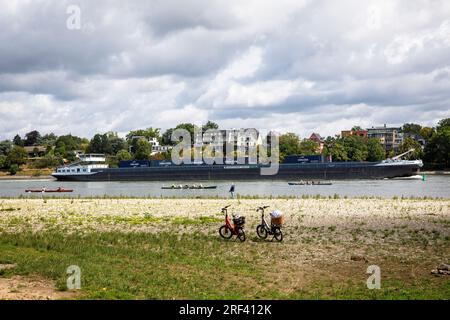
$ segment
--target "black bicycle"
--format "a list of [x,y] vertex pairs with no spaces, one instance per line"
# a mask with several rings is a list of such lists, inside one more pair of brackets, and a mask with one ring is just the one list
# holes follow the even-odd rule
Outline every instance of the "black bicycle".
[[265,210],[270,206],[265,206],[261,207],[258,207],[257,212],[261,211],[261,224],[257,226],[256,231],[259,238],[264,239],[262,240],[267,239],[268,235],[273,235],[272,242],[274,238],[278,241],[281,242],[283,239],[283,234],[281,229],[282,221],[282,217],[278,218],[273,218],[271,219],[271,223],[270,227],[269,225],[265,219]]

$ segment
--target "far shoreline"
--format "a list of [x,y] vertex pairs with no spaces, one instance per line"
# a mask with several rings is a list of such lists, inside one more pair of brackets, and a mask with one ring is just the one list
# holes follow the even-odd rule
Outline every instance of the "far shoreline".
[[[58,181],[53,176],[49,175],[42,175],[38,176],[30,175],[0,175],[0,181],[7,181],[28,180],[43,180]],[[434,171],[423,171],[418,174],[422,175],[450,175],[450,171],[442,170],[436,170]]]
[[26,175],[13,175],[15,176],[7,175],[0,175],[0,180],[7,181],[27,180],[50,180],[55,181],[57,180],[53,177],[49,175],[36,176]]
[[450,171],[440,170],[436,170],[438,171],[426,171],[420,172],[420,174],[429,175],[450,175]]

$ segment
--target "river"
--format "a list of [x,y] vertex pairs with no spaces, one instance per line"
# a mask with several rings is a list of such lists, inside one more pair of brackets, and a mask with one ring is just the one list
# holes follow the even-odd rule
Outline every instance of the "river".
[[[361,197],[365,196],[391,198],[395,196],[416,197],[435,197],[450,198],[450,176],[440,175],[428,175],[424,181],[420,180],[344,180],[332,181],[332,185],[313,185],[291,186],[285,181],[235,181],[236,193],[240,195],[251,196],[292,196],[313,195],[332,196],[336,194],[342,197]],[[171,182],[60,182],[52,180],[0,180],[0,197],[40,197],[42,194],[26,194],[24,189],[39,189],[44,187],[48,189],[55,189],[61,187],[73,189],[73,193],[49,193],[45,195],[52,196],[70,197],[77,196],[122,196],[145,197],[195,197],[199,196],[208,197],[227,197],[231,182],[217,181],[201,182],[205,185],[216,185],[218,189],[204,190],[165,190],[160,187],[180,183],[175,181]]]

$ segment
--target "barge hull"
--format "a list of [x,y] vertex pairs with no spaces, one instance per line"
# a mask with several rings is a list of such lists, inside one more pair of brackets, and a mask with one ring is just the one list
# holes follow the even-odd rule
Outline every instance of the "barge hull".
[[178,181],[223,180],[235,181],[244,180],[289,180],[314,179],[318,180],[373,179],[378,179],[413,176],[418,174],[420,170],[420,165],[416,163],[410,163],[406,164],[400,163],[396,164],[372,163],[319,163],[315,164],[280,164],[277,175],[261,175],[260,167],[256,165],[228,166],[218,165],[199,165],[158,167],[94,169],[91,175],[75,174],[66,175],[62,174],[54,174],[53,176],[59,180],[64,181]]

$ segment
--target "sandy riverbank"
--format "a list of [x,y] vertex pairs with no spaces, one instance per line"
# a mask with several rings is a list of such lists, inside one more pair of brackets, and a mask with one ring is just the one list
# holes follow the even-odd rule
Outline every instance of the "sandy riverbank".
[[[183,236],[194,234],[201,235],[195,242],[206,246],[217,245],[228,252],[234,252],[246,259],[251,259],[255,267],[270,270],[275,266],[283,270],[283,276],[269,280],[275,286],[281,286],[282,295],[297,297],[300,288],[319,283],[341,284],[349,282],[364,284],[367,265],[379,265],[386,280],[395,287],[397,282],[405,284],[429,283],[432,295],[434,286],[440,287],[448,282],[448,276],[436,277],[429,272],[440,263],[448,263],[450,259],[450,200],[362,199],[284,199],[262,200],[168,199],[0,199],[0,234],[25,234],[31,232],[36,235],[54,231],[67,236],[74,235],[104,234],[110,232],[118,232],[122,234],[148,234],[152,237],[164,234]],[[255,229],[261,218],[254,209],[261,205],[269,205],[271,209],[278,209],[285,212],[284,243],[266,242],[262,243],[256,239]],[[217,231],[224,219],[219,208],[231,203],[231,212],[247,216],[247,241],[243,243],[235,242],[221,242]],[[264,256],[273,256],[276,260],[264,261]],[[215,253],[207,251],[205,257]],[[256,298],[249,293],[245,297]],[[252,257],[245,256],[250,252]]]
[[[232,205],[230,213],[237,213],[246,216],[248,235],[254,235],[254,229],[259,224],[260,216],[255,212],[255,208],[261,205],[269,205],[271,209],[278,209],[285,213],[285,243],[294,246],[300,245],[306,241],[324,243],[316,248],[314,256],[331,259],[344,259],[351,247],[360,246],[373,246],[390,247],[401,256],[409,257],[408,244],[418,239],[437,248],[447,244],[446,254],[450,255],[450,200],[336,199],[288,199],[258,200],[174,199],[52,199],[46,200],[30,199],[0,199],[0,229],[4,232],[18,232],[29,229],[36,233],[56,228],[68,233],[79,232],[106,232],[111,231],[156,233],[165,231],[180,233],[199,231],[195,224],[202,218],[207,218],[212,222],[203,224],[200,231],[206,234],[215,235],[224,218],[219,209],[228,204]],[[385,252],[372,249],[374,254]],[[297,254],[306,254],[301,249]],[[445,258],[436,256],[436,260]]]

